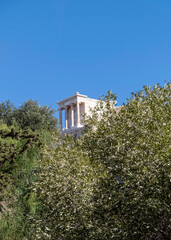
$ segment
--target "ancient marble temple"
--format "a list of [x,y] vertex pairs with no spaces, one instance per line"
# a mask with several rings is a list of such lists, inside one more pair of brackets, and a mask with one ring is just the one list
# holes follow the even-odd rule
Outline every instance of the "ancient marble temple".
[[[61,130],[61,135],[69,134],[73,134],[74,136],[79,137],[80,136],[84,126],[83,123],[83,118],[84,114],[90,115],[91,113],[90,109],[93,109],[96,105],[99,100],[95,99],[89,98],[85,95],[83,95],[76,91],[75,95],[74,95],[63,100],[58,102],[58,107],[59,115]],[[120,105],[119,107],[115,107],[117,113],[120,111],[122,107]]]
[[[78,92],[76,92],[75,95],[74,95],[63,100],[58,102],[58,107],[59,115],[61,130],[61,135],[68,134],[72,134],[78,137],[81,133],[81,131],[83,128],[84,127],[83,122],[83,116],[85,113],[88,114],[90,113],[90,108],[94,108],[98,100],[89,98],[85,95],[83,95]],[[63,115],[63,110],[66,113],[64,114]]]

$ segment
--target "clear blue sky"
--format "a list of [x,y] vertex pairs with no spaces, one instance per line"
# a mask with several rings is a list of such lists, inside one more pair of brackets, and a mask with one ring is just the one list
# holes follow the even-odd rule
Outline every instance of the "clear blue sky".
[[96,98],[110,90],[118,94],[118,105],[122,104],[126,99],[130,97],[130,93],[136,90],[141,89],[143,85],[153,85],[158,82],[163,85],[165,80],[171,80],[171,0],[26,0],[0,0],[0,102],[9,99],[18,106],[29,99],[36,99],[42,105],[53,105],[55,108],[56,102],[74,94],[77,91],[90,97]]

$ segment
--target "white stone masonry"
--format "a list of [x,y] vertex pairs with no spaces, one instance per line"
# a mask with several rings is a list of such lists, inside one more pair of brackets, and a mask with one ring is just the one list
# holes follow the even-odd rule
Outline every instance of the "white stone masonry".
[[[61,128],[61,135],[68,134],[72,134],[76,136],[78,136],[81,134],[81,130],[82,130],[84,126],[82,122],[83,115],[86,113],[88,116],[90,113],[90,108],[93,109],[96,105],[98,101],[99,100],[89,98],[85,95],[79,94],[79,92],[76,92],[75,95],[58,102],[59,119]],[[62,119],[63,113],[62,115],[62,111],[65,111],[65,119]]]

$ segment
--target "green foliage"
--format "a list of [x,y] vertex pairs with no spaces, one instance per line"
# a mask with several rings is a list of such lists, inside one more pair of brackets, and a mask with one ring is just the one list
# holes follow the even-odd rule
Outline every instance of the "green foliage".
[[96,108],[92,111],[92,115],[85,120],[86,126],[83,136],[75,141],[71,138],[61,139],[56,130],[56,124],[52,116],[53,114],[49,108],[42,109],[35,101],[30,101],[24,104],[18,109],[12,110],[11,122],[16,122],[22,129],[17,128],[15,124],[11,126],[4,124],[12,108],[9,102],[0,106],[0,117],[3,121],[0,125],[0,163],[4,173],[9,172],[12,177],[10,183],[5,185],[6,194],[1,195],[1,200],[5,200],[5,207],[8,213],[1,216],[0,235],[5,240],[35,239],[94,240],[107,239],[124,240],[132,239],[137,240],[170,240],[171,225],[170,220],[171,213],[170,202],[171,197],[170,190],[171,150],[170,146],[171,138],[171,84],[169,83],[163,87],[156,85],[153,89],[147,86],[141,91],[133,93],[127,104],[122,107],[121,111],[117,113],[115,108],[116,96],[109,92],[107,96],[99,102]]
[[10,173],[11,169],[13,169],[16,162],[16,159],[22,154],[30,147],[34,145],[40,145],[40,135],[38,132],[34,132],[28,129],[24,130],[22,130],[13,126],[9,127],[1,122],[0,123],[0,150],[1,148],[0,157],[0,167],[1,175],[0,179],[5,174],[6,174]]
[[[171,213],[170,210],[170,192],[171,148],[170,150],[171,135],[170,131],[171,127],[171,84],[167,84],[163,87],[156,85],[153,89],[144,86],[143,90],[132,94],[132,98],[128,102],[117,115],[111,103],[110,92],[106,102],[101,102],[87,122],[89,126],[83,136],[81,143],[86,155],[90,158],[93,163],[97,164],[102,163],[107,172],[106,179],[101,180],[94,196],[95,206],[93,212],[93,228],[88,239],[129,239],[164,240],[169,239],[171,227],[169,218]],[[101,119],[97,122],[97,112],[101,112]]]
[[56,113],[55,112],[51,107],[43,106],[44,107],[39,106],[38,102],[36,101],[30,100],[26,102],[19,108],[14,112],[14,116],[15,120],[19,125],[22,128],[28,127],[33,130],[42,130],[40,129],[52,130],[56,129],[57,125],[57,119],[52,115]]
[[11,174],[13,181],[8,183],[3,193],[3,202],[1,202],[5,208],[2,212],[0,216],[0,239],[7,240],[23,240],[28,235],[30,227],[29,226],[29,220],[27,217],[28,214],[34,215],[36,211],[36,207],[38,203],[34,193],[29,190],[31,184],[34,180],[33,173],[37,168],[37,159],[40,154],[40,150],[36,147],[31,147],[26,153],[19,157],[17,161],[18,165],[13,170]]
[[8,99],[8,101],[0,103],[0,120],[4,120],[2,121],[8,125],[8,126],[12,125],[12,124],[14,120],[14,118],[13,113],[16,109],[13,103],[11,103]]
[[47,107],[40,107],[36,101],[29,101],[25,103],[19,108],[16,108],[9,101],[0,104],[0,179],[0,239],[7,240],[15,239],[16,240],[23,239],[26,237],[29,230],[28,219],[27,215],[31,214],[33,217],[37,207],[37,200],[33,192],[29,190],[31,182],[35,179],[33,177],[33,172],[38,170],[37,162],[37,158],[39,155],[41,148],[46,141],[50,141],[51,130],[56,131],[57,129],[56,125],[57,121],[53,115],[54,111]]
[[[16,193],[16,189],[18,189],[18,183],[19,181],[23,182],[27,174],[25,172],[22,174],[23,169],[28,169],[30,165],[30,172],[31,170],[32,162],[32,158],[29,153],[34,146],[40,147],[42,144],[40,136],[40,133],[28,129],[22,130],[13,126],[9,127],[5,123],[0,122],[0,150],[1,148],[0,157],[0,214],[5,213],[8,215],[12,207],[14,210],[18,198],[18,194]],[[9,216],[7,216],[3,219],[9,219]],[[29,154],[30,158],[26,157]]]
[[57,128],[57,118],[54,117],[55,111],[50,107],[44,106],[40,106],[37,101],[31,100],[29,100],[22,105],[18,108],[17,108],[9,101],[4,102],[0,104],[0,120],[1,120],[9,126],[13,124],[17,124],[20,128],[24,129],[25,128],[29,128],[34,131],[36,130],[40,130],[45,129],[50,131],[58,129]]
[[[90,216],[94,206],[93,197],[93,190],[97,184],[98,177],[99,175],[103,176],[100,167],[94,166],[91,165],[88,158],[84,157],[81,150],[72,139],[66,139],[61,142],[55,138],[51,145],[45,147],[43,155],[39,162],[40,170],[37,180],[33,185],[33,189],[42,207],[41,211],[33,218],[30,219],[33,227],[32,233],[35,232],[32,239],[66,239],[70,240],[81,239],[79,240],[86,239],[88,230],[92,228],[92,224]],[[55,146],[58,141],[58,148]]]

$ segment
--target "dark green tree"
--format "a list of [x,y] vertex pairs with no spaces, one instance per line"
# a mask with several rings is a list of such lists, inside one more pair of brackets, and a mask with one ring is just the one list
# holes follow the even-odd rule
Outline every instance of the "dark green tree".
[[14,118],[13,114],[16,109],[16,108],[13,103],[12,104],[9,100],[1,103],[0,104],[0,120],[1,120],[9,126],[10,124],[11,126],[14,120]]
[[50,107],[44,106],[40,106],[37,101],[33,100],[29,100],[23,104],[19,107],[17,108],[9,101],[4,102],[0,103],[0,120],[1,120],[9,126],[13,125],[11,124],[17,125],[21,128],[23,129],[25,128],[29,128],[34,131],[37,130],[46,130],[50,131],[58,129],[57,128],[57,124],[58,122],[56,117],[55,116],[56,111],[54,110]]
[[14,111],[14,118],[15,120],[19,125],[22,129],[28,127],[33,130],[39,130],[44,129],[49,130],[53,130],[57,128],[57,118],[54,116],[55,112],[51,107],[44,106],[40,106],[37,101],[31,100],[30,100],[26,102],[21,106]]
[[0,104],[0,239],[9,240],[9,239],[20,240],[25,238],[29,230],[28,221],[28,216],[30,213],[33,217],[36,207],[37,201],[32,191],[30,191],[30,184],[34,179],[33,172],[39,169],[37,159],[41,152],[42,146],[48,141],[50,141],[52,131],[56,132],[57,128],[57,120],[54,115],[55,112],[49,107],[42,107],[35,101],[30,100],[22,105],[21,107],[17,108],[9,101]]

